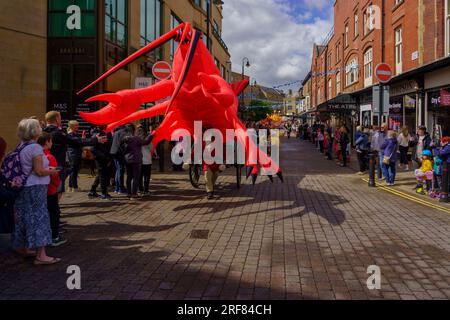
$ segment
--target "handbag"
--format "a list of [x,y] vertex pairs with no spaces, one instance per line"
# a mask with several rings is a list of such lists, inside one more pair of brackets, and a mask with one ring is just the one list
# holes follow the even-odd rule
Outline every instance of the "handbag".
[[396,151],[395,148],[394,149],[390,156],[384,156],[383,160],[383,164],[388,165],[390,164],[390,161],[395,151]]

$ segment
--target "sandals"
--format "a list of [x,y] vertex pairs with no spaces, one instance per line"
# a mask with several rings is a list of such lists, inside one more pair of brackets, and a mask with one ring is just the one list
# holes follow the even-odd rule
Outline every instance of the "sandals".
[[39,260],[37,257],[34,261],[34,265],[53,265],[58,263],[62,261],[61,260],[60,258],[51,258],[53,259],[49,261],[45,261]]

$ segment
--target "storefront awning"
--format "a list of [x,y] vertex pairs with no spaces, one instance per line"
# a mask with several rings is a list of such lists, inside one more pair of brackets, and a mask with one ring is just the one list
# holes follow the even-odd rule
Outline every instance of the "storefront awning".
[[345,113],[354,111],[358,111],[358,105],[356,99],[353,94],[348,94],[344,93],[339,95],[332,99],[318,106],[317,110],[318,112],[341,113]]

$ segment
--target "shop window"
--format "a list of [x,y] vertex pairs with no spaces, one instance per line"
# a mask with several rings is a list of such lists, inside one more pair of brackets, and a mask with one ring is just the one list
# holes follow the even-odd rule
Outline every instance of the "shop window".
[[226,79],[226,70],[225,66],[221,65],[220,68],[222,77],[225,79]]
[[[202,0],[202,5],[203,11],[204,9],[207,13],[209,9],[210,11],[210,4],[211,6],[210,0]],[[199,2],[201,1],[199,0],[198,0]]]
[[96,23],[95,8],[96,2],[93,0],[50,0],[49,3],[48,26],[48,33],[49,37],[95,37],[96,33]]
[[[172,13],[171,18],[171,30],[175,28],[181,24],[182,23],[180,19],[179,19],[175,16]],[[175,41],[173,40],[171,40],[171,54],[170,58],[172,62],[173,61],[177,45]]]
[[358,82],[358,66],[357,59],[355,58],[351,60],[350,61],[346,66],[346,86],[349,86],[357,82]]
[[402,28],[400,27],[395,30],[395,54],[396,70],[396,74],[398,74],[402,73],[403,53],[403,45],[402,32]]
[[[152,42],[161,36],[161,4],[160,0],[140,0],[140,46],[143,47]],[[159,48],[149,54],[152,54],[156,57],[161,57],[162,52],[160,48]]]
[[107,40],[112,43],[122,48],[126,48],[128,40],[127,12],[128,0],[105,0],[106,11],[105,20],[105,35]]
[[450,55],[450,0],[446,0],[445,7],[445,41],[446,51],[446,55]]
[[71,90],[71,65],[67,64],[57,64],[49,66],[49,90],[56,91]]
[[372,85],[373,73],[373,50],[374,49],[370,48],[365,52],[364,57],[364,83],[365,87],[371,86]]

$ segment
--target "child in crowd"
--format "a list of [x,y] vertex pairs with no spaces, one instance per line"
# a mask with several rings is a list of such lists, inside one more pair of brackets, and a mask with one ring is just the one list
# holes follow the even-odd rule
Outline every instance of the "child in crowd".
[[433,169],[432,154],[431,150],[424,150],[422,154],[422,164],[420,168],[415,171],[415,175],[417,180],[417,184],[415,188],[417,193],[425,194],[424,189],[424,181],[426,185],[426,191],[429,192],[431,191],[433,175],[434,175]]
[[442,173],[441,169],[442,161],[440,157],[439,156],[435,156],[433,166],[434,175],[433,176],[433,190],[430,194],[430,197],[435,198],[439,198],[440,196],[440,190],[442,182]]
[[[60,175],[53,175],[48,186],[47,199],[47,206],[50,218],[50,222],[52,234],[52,247],[56,247],[64,244],[68,241],[60,235],[60,216],[61,212],[59,204],[59,200],[57,190],[60,183]],[[52,155],[50,151],[53,145],[52,138],[52,134],[44,132],[38,139],[37,143],[43,147],[44,153],[47,158],[49,162],[49,167],[55,168],[58,166],[56,158]]]

